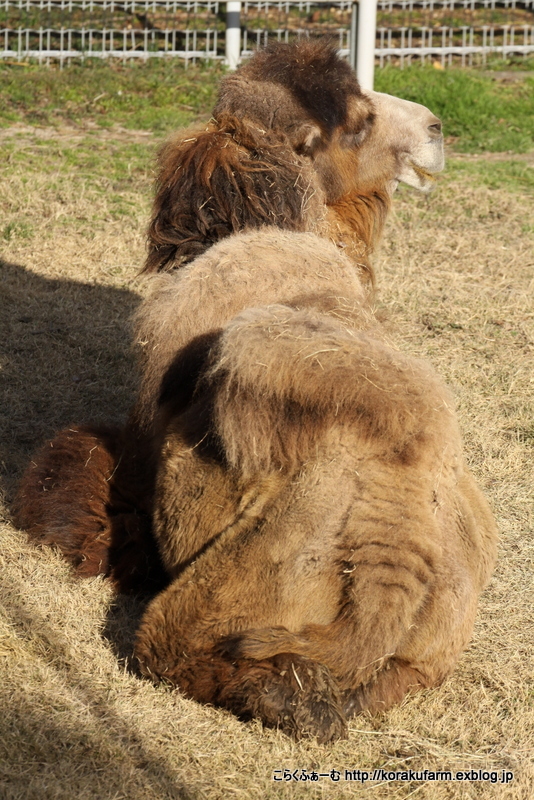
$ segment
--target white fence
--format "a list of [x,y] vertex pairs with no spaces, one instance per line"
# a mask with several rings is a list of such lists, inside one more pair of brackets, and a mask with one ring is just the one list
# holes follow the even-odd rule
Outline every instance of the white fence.
[[[246,0],[240,3],[209,0],[31,0],[0,0],[0,58],[15,60],[32,59],[43,61],[53,58],[62,61],[90,57],[123,59],[161,57],[179,57],[187,61],[200,58],[219,59],[226,58],[225,41],[227,13],[234,13],[233,35],[237,37],[241,58],[273,38],[288,41],[296,37],[328,34],[335,39],[342,54],[354,59],[358,4],[350,0],[315,0]],[[484,62],[490,54],[525,56],[534,52],[534,0],[378,0],[374,63],[381,66],[389,62],[402,66],[415,60],[439,61],[444,67],[456,61],[465,65]],[[235,24],[235,9],[240,7],[239,28]]]

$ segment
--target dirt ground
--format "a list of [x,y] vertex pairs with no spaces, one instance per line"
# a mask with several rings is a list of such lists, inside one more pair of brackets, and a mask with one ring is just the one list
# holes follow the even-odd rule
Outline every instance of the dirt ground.
[[[258,723],[242,724],[230,714],[196,704],[165,688],[156,688],[136,676],[128,661],[141,602],[113,595],[102,579],[76,581],[56,553],[33,549],[10,523],[9,507],[17,480],[42,439],[71,422],[122,419],[131,401],[136,379],[129,347],[129,318],[146,289],[135,276],[144,258],[144,233],[150,205],[151,175],[147,165],[121,194],[129,213],[115,214],[111,182],[106,190],[87,188],[78,168],[59,171],[52,160],[40,165],[44,141],[48,158],[59,133],[16,129],[2,131],[2,141],[29,155],[24,172],[3,164],[0,228],[4,231],[0,287],[0,375],[3,402],[0,408],[0,642],[0,797],[4,800],[136,800],[323,797],[415,798],[503,798],[527,800],[534,795],[534,502],[534,423],[533,392],[534,314],[534,197],[505,186],[492,190],[467,172],[445,173],[430,198],[400,190],[376,260],[379,309],[401,349],[431,359],[456,394],[468,459],[497,516],[501,535],[498,568],[481,602],[474,638],[452,677],[440,688],[416,695],[385,715],[352,719],[349,740],[325,747],[310,741],[294,743],[276,731],[264,731]],[[365,785],[346,776],[345,770],[476,770],[469,780],[388,780],[387,774]],[[130,132],[105,132],[106,142],[118,148],[129,142]],[[88,131],[72,140],[72,147],[92,147],[100,133]],[[288,779],[283,771],[316,770],[318,781]]]

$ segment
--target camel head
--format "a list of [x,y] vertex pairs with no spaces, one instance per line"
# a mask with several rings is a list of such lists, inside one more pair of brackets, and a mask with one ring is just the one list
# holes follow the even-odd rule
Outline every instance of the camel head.
[[310,158],[321,181],[329,205],[355,192],[363,194],[381,192],[391,195],[400,181],[427,192],[434,182],[434,174],[444,167],[443,142],[440,120],[422,105],[377,92],[363,93],[351,68],[328,42],[305,40],[290,45],[276,43],[258,52],[236,72],[223,80],[214,116],[227,113],[253,121],[264,129],[282,131],[288,136],[295,151]]

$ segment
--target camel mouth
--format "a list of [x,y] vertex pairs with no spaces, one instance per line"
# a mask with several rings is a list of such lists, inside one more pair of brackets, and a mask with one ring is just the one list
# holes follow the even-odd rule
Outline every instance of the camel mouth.
[[434,187],[437,181],[437,174],[442,171],[443,167],[431,171],[429,168],[421,166],[412,161],[410,162],[410,166],[413,170],[419,179],[421,187],[426,187],[427,185],[429,189]]
[[396,187],[397,183],[403,183],[423,192],[429,192],[436,184],[436,174],[442,171],[445,164],[442,125],[439,119],[426,107],[420,104],[378,92],[370,92],[369,96],[376,110],[376,118],[377,138],[389,143],[393,151],[397,153],[397,168],[392,185]]
[[404,158],[395,181],[406,184],[422,192],[427,193],[431,191],[435,188],[438,178],[438,174],[443,170],[445,165],[442,147],[439,151],[434,143],[431,153],[418,153],[424,157],[416,160],[413,158]]

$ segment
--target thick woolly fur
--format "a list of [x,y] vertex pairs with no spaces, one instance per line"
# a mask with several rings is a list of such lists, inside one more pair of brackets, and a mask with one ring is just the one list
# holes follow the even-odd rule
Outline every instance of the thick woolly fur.
[[308,160],[298,156],[282,132],[260,130],[256,124],[222,113],[216,122],[210,122],[205,129],[182,132],[164,145],[159,155],[158,189],[154,205],[153,217],[149,230],[149,253],[145,267],[146,272],[177,268],[202,253],[216,242],[235,231],[271,224],[290,230],[304,230],[316,227],[323,212],[324,202],[313,170]]
[[179,135],[162,149],[145,272],[154,272],[152,294],[142,305],[134,324],[141,371],[139,396],[124,432],[75,427],[63,432],[39,454],[25,476],[17,499],[16,520],[36,541],[57,544],[82,574],[110,574],[121,591],[138,587],[148,579],[161,587],[160,557],[168,585],[149,605],[137,636],[136,653],[142,671],[156,681],[168,681],[193,698],[228,708],[242,717],[256,717],[296,737],[313,736],[324,742],[345,735],[347,717],[361,710],[381,711],[417,688],[435,686],[450,674],[471,633],[478,599],[494,564],[496,533],[491,513],[465,464],[451,396],[429,365],[394,349],[371,311],[368,286],[373,277],[368,258],[381,229],[397,180],[425,189],[443,161],[439,121],[423,107],[378,95],[363,95],[349,67],[324,43],[269,47],[224,81],[208,128]]
[[149,386],[162,386],[153,428],[159,459],[154,508],[154,529],[164,564],[173,581],[149,606],[138,633],[136,651],[142,670],[155,680],[166,680],[196,699],[228,707],[241,716],[257,716],[295,736],[314,735],[324,742],[345,734],[347,716],[362,709],[382,710],[417,688],[437,685],[450,673],[471,635],[478,597],[490,575],[495,556],[495,528],[490,511],[466,467],[450,393],[427,363],[400,353],[389,344],[375,320],[352,263],[330,243],[314,235],[266,230],[229,237],[175,275],[163,276],[138,317],[138,333],[148,350]]

